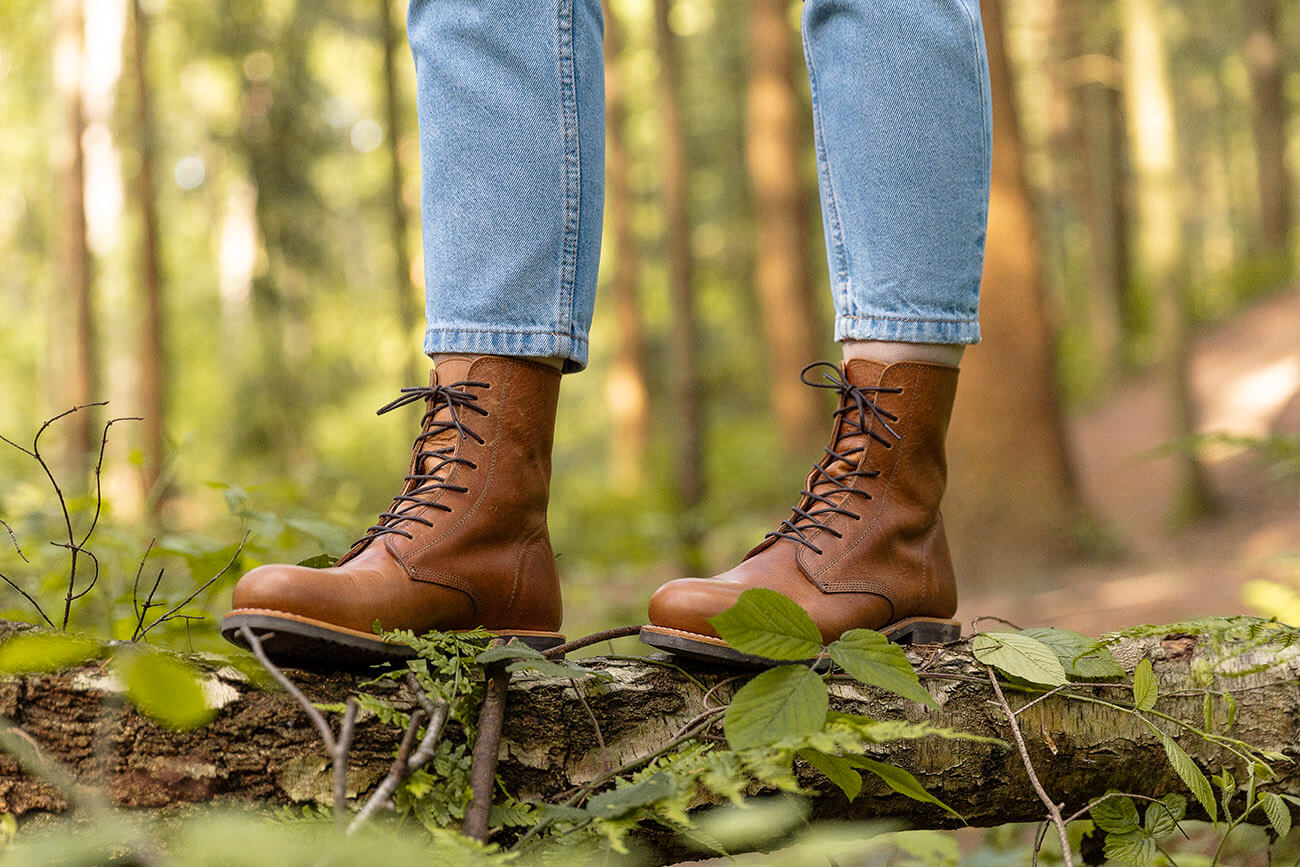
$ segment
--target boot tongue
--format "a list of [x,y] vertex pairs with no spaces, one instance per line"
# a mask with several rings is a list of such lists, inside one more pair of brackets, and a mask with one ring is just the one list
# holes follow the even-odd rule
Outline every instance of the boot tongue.
[[[848,458],[843,460],[827,456],[823,465],[830,476],[835,477],[857,469],[863,459],[862,450],[869,447],[870,438],[862,431],[863,426],[869,430],[875,421],[868,410],[865,418],[859,413],[856,402],[848,393],[842,395],[838,409],[848,409],[838,416],[830,444],[832,450]],[[853,359],[841,365],[841,375],[849,384],[862,388],[870,388],[879,384],[887,364],[865,359]],[[812,487],[816,491],[831,483],[819,474]],[[866,400],[873,401],[875,394],[868,391],[865,396]]]

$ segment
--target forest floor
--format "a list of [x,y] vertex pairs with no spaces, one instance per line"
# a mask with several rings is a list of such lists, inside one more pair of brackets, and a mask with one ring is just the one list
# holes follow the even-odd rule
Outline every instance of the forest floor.
[[[1243,587],[1253,579],[1273,580],[1300,592],[1300,478],[1278,479],[1255,454],[1217,445],[1205,457],[1221,505],[1217,514],[1172,532],[1166,520],[1175,480],[1175,458],[1151,453],[1169,440],[1168,411],[1161,382],[1152,374],[1123,383],[1103,404],[1075,418],[1071,425],[1077,468],[1088,502],[1118,543],[1115,555],[1050,567],[1051,586],[1024,586],[1014,591],[965,595],[958,615],[965,624],[978,615],[997,615],[1022,626],[1052,624],[1094,635],[1137,623],[1166,623],[1205,615],[1258,613],[1243,600]],[[1193,383],[1202,419],[1200,430],[1250,436],[1300,433],[1300,288],[1265,298],[1196,337],[1192,364]]]

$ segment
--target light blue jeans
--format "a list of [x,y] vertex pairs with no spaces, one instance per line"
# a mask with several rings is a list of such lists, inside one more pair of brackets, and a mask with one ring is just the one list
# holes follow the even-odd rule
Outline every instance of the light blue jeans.
[[[600,0],[410,0],[408,28],[417,74],[429,354],[459,352],[563,358],[569,371],[585,367],[599,261],[603,203],[604,105]],[[836,317],[835,338],[935,343],[974,343],[980,338],[977,314],[990,179],[991,129],[987,63],[977,0],[805,0],[802,32],[811,85],[821,204]]]

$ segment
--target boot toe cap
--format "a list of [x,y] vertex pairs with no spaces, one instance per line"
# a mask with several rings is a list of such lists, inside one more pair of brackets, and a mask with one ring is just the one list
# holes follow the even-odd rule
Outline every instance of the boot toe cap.
[[684,578],[671,581],[658,588],[649,602],[649,622],[656,626],[716,637],[717,633],[708,620],[733,605],[738,597],[738,589],[712,579]]

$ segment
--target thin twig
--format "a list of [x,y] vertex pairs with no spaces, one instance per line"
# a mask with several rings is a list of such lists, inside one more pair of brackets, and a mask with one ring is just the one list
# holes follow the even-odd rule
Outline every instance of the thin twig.
[[1063,856],[1067,867],[1073,867],[1072,853],[1065,825],[1059,807],[1051,798],[1040,783],[1029,754],[1015,714],[1006,699],[991,667],[985,666],[996,697],[1008,721],[1016,744],[1031,783],[1038,796],[1047,809],[1052,822],[1056,826],[1062,849]]
[[[268,657],[262,645],[261,639],[246,625],[240,627],[239,632],[260,663],[272,676],[298,703],[305,711],[317,729],[329,755],[333,757],[336,741],[332,730],[324,716],[307,697]],[[265,633],[270,636],[275,633]]]
[[51,628],[55,628],[55,625],[45,612],[39,603],[21,587],[2,573],[0,573],[0,579],[16,590],[34,606],[40,615]]
[[230,560],[226,564],[219,572],[203,584],[191,594],[140,632],[138,638],[143,639],[151,629],[174,617],[179,610],[192,601],[199,595],[227,573],[237,563],[249,536],[249,531],[246,531]]
[[347,819],[346,788],[347,756],[353,737],[357,712],[357,704],[355,696],[349,696],[346,701],[345,712],[332,756],[333,768],[334,817],[336,829],[343,830]]
[[575,679],[570,677],[569,681],[579,702],[586,712],[592,725],[601,756],[602,771],[610,771],[610,762],[606,743],[599,723],[583,692],[578,685]]
[[[496,663],[486,668],[487,683],[485,697],[479,714],[477,735],[472,755],[470,776],[473,795],[465,815],[461,831],[466,837],[482,842],[487,839],[488,819],[492,800],[510,673],[504,663]],[[498,639],[493,645],[500,644]]]
[[997,616],[990,615],[976,616],[971,622],[971,627],[973,632],[979,632],[978,624],[983,621],[989,620],[998,622],[1018,631],[1021,631],[1021,627],[1013,622]]
[[1067,688],[1070,684],[1062,684],[1041,695],[1022,706],[1014,712],[1017,717],[1027,709],[1044,700],[1058,693]]
[[19,545],[16,535],[10,525],[2,519],[0,519],[0,525],[4,526],[11,538],[13,546],[20,557],[24,562],[30,564],[30,560],[27,558]]
[[152,605],[152,600],[161,582],[163,575],[163,570],[159,569],[159,573],[145,601],[143,609],[139,606],[139,584],[145,563],[154,546],[156,539],[151,539],[148,544],[139,562],[133,583],[132,596],[133,609],[137,615],[137,622],[132,634],[132,642],[137,638],[142,627],[145,616]]
[[562,657],[568,653],[599,643],[615,639],[640,634],[641,625],[634,625],[615,628],[595,633],[543,651],[543,655],[549,658],[555,658]]

